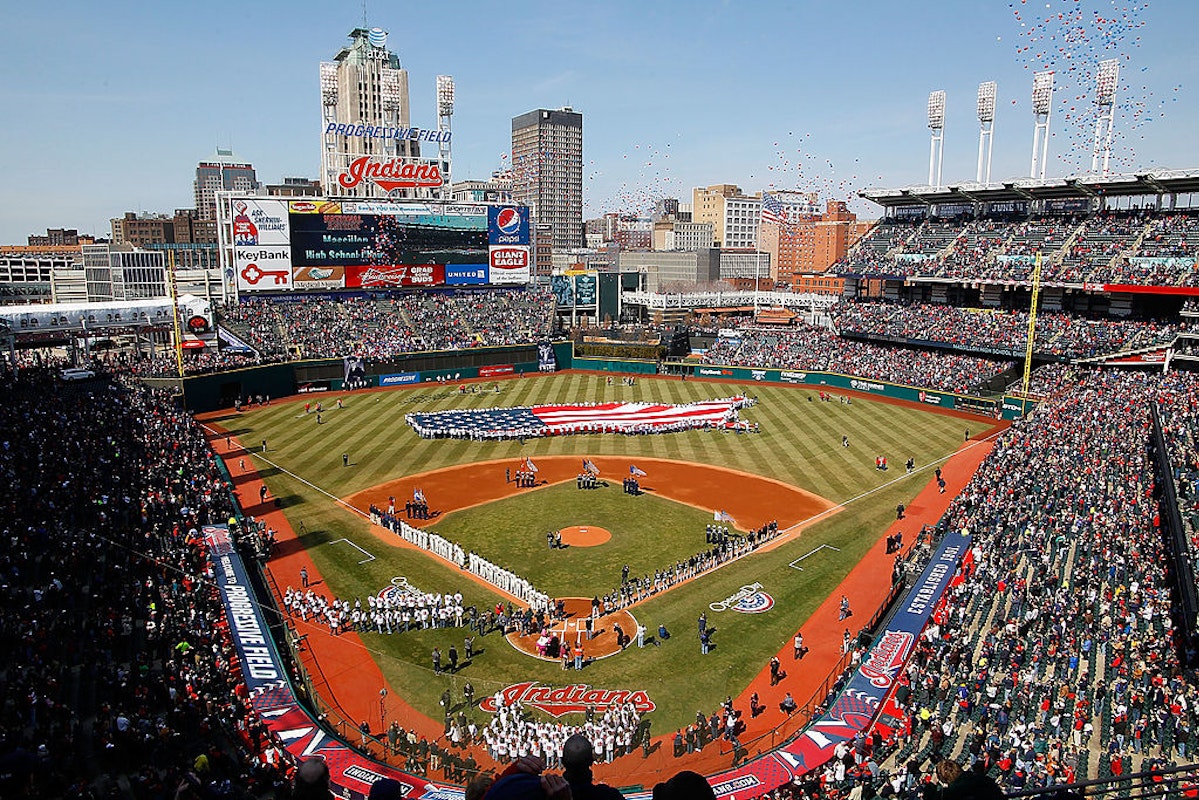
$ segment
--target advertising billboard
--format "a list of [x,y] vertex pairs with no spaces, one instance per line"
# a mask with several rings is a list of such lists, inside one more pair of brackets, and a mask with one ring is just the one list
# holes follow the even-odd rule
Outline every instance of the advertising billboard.
[[386,264],[378,266],[348,266],[344,268],[346,273],[345,284],[347,288],[391,288],[440,286],[445,284],[445,267],[439,264],[418,264],[414,265]]
[[431,214],[412,216],[338,213],[294,215],[291,221],[291,239],[293,262],[296,266],[359,265],[383,266],[393,264],[438,263],[481,264],[486,262],[488,239],[482,218]]
[[595,307],[597,300],[597,279],[595,273],[588,273],[575,276],[575,301],[577,306],[588,306]]
[[226,264],[227,279],[241,292],[313,291],[528,283],[530,279],[529,210],[523,206],[440,203],[435,201],[333,200],[324,198],[284,199],[247,197],[231,199],[228,210],[232,231],[232,264]]
[[528,207],[512,206],[494,206],[488,208],[488,235],[489,243],[495,245],[530,245],[530,219]]
[[492,284],[513,284],[528,283],[530,279],[530,248],[526,246],[496,246],[492,245],[489,252],[490,278]]
[[252,198],[233,199],[232,208],[233,242],[236,247],[252,247],[260,245],[285,245],[290,243],[287,204],[277,200],[260,200]]
[[293,268],[293,275],[292,284],[295,289],[304,290],[328,290],[346,288],[346,268],[341,266],[317,267],[316,266]]
[[292,273],[291,248],[285,244],[270,244],[253,246],[235,246],[234,251],[235,278],[239,292],[292,290]]
[[489,283],[488,264],[446,264],[445,269],[445,285],[482,285]]
[[598,275],[594,272],[575,272],[571,271],[552,275],[550,285],[558,308],[578,307],[590,311],[595,309],[598,299]]

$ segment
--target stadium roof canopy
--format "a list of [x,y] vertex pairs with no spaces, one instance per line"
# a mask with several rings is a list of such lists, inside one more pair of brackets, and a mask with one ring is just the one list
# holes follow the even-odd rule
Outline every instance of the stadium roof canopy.
[[941,188],[920,185],[891,189],[864,189],[858,195],[889,209],[906,206],[928,206],[1070,199],[1088,199],[1100,197],[1124,197],[1199,193],[1199,169],[1161,170],[1106,176],[1088,174],[1043,180],[1027,178],[988,184],[966,182]]

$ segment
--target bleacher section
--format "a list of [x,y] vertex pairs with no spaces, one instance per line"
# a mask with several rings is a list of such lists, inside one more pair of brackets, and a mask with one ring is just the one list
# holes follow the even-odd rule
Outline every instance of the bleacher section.
[[850,277],[900,277],[951,282],[1030,283],[1036,254],[1042,254],[1042,283],[1072,286],[1199,287],[1195,261],[1199,251],[1199,216],[1193,210],[1171,213],[1134,209],[1108,212],[1057,214],[1040,213],[945,220],[933,217],[914,221],[888,219],[881,221],[850,252],[846,259],[832,267],[833,273]]
[[[933,343],[960,350],[1022,357],[1025,351],[1029,317],[1026,311],[974,309],[922,303],[912,304],[854,302],[841,304],[833,309],[835,327],[843,335],[873,336]],[[1083,318],[1065,313],[1043,313],[1038,314],[1034,351],[1036,355],[1072,358],[1086,358],[1170,344],[1182,332],[1196,329],[1194,322],[1166,323],[1162,322]]]

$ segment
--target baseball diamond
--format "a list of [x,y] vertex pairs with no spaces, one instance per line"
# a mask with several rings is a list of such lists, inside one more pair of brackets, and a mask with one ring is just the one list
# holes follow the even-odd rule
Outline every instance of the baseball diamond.
[[[841,623],[821,623],[828,600],[850,586],[861,609],[883,601],[894,556],[884,553],[880,531],[889,530],[897,501],[908,507],[907,543],[938,516],[932,466],[963,462],[945,474],[962,483],[990,445],[977,417],[855,397],[851,403],[815,401],[811,392],[791,387],[754,386],[757,403],[742,413],[760,432],[705,430],[641,436],[590,434],[543,439],[486,441],[419,438],[402,420],[414,408],[498,407],[493,393],[464,395],[452,388],[417,386],[404,390],[353,392],[318,431],[294,413],[297,400],[239,415],[239,437],[271,440],[267,481],[283,504],[256,509],[299,534],[268,566],[280,591],[295,584],[301,564],[324,579],[325,593],[354,602],[403,574],[424,592],[461,595],[463,607],[496,619],[497,610],[507,619],[508,641],[466,627],[429,625],[390,635],[367,625],[337,635],[293,618],[308,639],[301,657],[326,674],[354,674],[352,682],[330,678],[330,701],[345,720],[379,714],[379,688],[407,726],[433,738],[443,735],[438,697],[472,683],[477,701],[462,711],[485,722],[479,700],[523,681],[645,691],[656,709],[647,716],[655,735],[667,734],[725,697],[771,696],[784,686],[806,701],[841,657]],[[615,387],[589,373],[504,380],[500,396],[505,406],[622,400],[680,403],[734,393],[736,387],[662,379]],[[566,606],[543,630],[560,647],[553,656],[537,643],[543,632],[524,626],[515,589],[520,580]],[[764,665],[802,627],[812,652],[783,684],[759,686]],[[598,547],[549,547],[546,534],[584,525],[607,528],[613,538]],[[621,763],[622,781],[666,769],[672,742],[665,735],[649,759]],[[766,714],[747,717],[743,738],[769,737],[798,719]],[[363,566],[320,544],[342,538],[361,543],[378,558]],[[740,614],[709,609],[754,583],[763,589]],[[875,452],[922,465],[914,474],[877,470]],[[684,760],[708,772],[728,765],[727,758],[710,749]],[[730,559],[691,561],[712,550],[713,529],[728,537]],[[974,419],[980,430],[973,447],[960,447],[962,419]],[[428,518],[408,517],[404,505],[419,494],[428,502]],[[632,468],[640,473],[640,496],[619,489]],[[829,545],[797,572],[788,564],[820,545]],[[595,489],[576,481],[588,462],[598,474]],[[708,616],[706,643],[696,638],[694,620]],[[586,625],[592,600],[601,603],[589,639]],[[406,537],[369,520],[372,515],[411,532]],[[515,474],[531,467],[531,484],[518,485]],[[462,658],[463,637],[472,635],[472,658]],[[438,648],[440,667],[430,670],[427,653]],[[453,646],[460,660],[451,671],[446,655]],[[341,467],[342,453],[352,454],[353,467]],[[854,448],[842,447],[844,433],[853,436]]]

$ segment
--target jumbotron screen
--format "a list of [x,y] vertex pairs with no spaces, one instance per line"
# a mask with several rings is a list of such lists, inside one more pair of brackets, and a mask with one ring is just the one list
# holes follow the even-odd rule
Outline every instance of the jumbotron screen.
[[232,225],[233,263],[225,268],[226,280],[240,292],[325,291],[413,287],[528,283],[530,278],[529,209],[513,205],[456,204],[418,201],[403,202],[296,199],[232,198],[228,210]]

